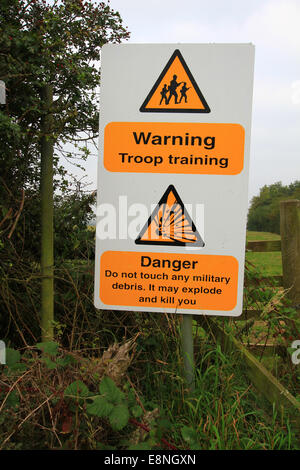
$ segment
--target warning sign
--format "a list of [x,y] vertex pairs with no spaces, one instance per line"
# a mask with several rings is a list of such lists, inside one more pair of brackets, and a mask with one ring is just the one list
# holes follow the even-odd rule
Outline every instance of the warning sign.
[[245,132],[244,127],[238,124],[220,123],[196,123],[132,122],[111,122],[105,127],[104,164],[107,170],[117,172],[162,173],[233,175],[240,173],[244,165],[244,154]]
[[99,132],[99,143],[94,300],[96,309],[197,315],[238,316],[242,314],[247,213],[254,58],[254,47],[250,44],[106,44],[101,51],[101,108]]
[[237,299],[238,263],[234,257],[228,256],[200,255],[141,252],[119,252],[109,251],[102,254],[101,261],[101,273],[100,298],[104,304],[111,305],[137,306],[144,308],[152,307],[180,309],[231,310],[235,307]]
[[177,49],[172,55],[141,107],[140,112],[181,112],[204,113],[209,113],[210,109],[192,74],[185,61],[180,51]]
[[165,245],[178,246],[198,246],[203,247],[204,243],[183,204],[174,186],[170,185],[162,197],[154,211],[143,228],[140,235],[134,243],[139,244]]

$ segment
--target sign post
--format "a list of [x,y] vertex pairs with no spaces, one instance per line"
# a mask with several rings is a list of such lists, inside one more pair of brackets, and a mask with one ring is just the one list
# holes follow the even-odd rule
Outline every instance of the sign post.
[[102,66],[98,182],[95,275],[95,306],[100,309],[127,310],[184,314],[183,339],[186,376],[189,383],[193,364],[192,335],[192,315],[239,316],[242,311],[250,142],[254,55],[254,47],[249,44],[123,44],[104,46],[101,59]]

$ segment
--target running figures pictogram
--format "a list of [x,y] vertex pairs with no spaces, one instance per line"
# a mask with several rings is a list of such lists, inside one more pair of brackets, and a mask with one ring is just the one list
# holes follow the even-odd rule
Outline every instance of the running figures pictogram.
[[178,48],[172,55],[147,97],[139,110],[142,112],[163,112],[200,113],[209,113],[210,109],[192,74]]

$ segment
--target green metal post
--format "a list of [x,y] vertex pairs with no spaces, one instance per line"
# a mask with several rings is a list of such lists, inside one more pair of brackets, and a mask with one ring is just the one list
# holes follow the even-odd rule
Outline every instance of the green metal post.
[[182,331],[182,345],[184,364],[184,373],[187,385],[190,391],[193,392],[195,388],[194,363],[194,355],[193,334],[192,329],[193,315],[183,314]]
[[53,125],[53,116],[51,112],[51,108],[53,101],[53,93],[51,85],[45,85],[42,90],[41,94],[44,110],[41,125],[41,220],[41,272],[42,276],[41,289],[41,319],[42,341],[51,341],[53,337],[54,301],[54,283],[53,270],[54,260],[53,237],[53,140],[51,136]]

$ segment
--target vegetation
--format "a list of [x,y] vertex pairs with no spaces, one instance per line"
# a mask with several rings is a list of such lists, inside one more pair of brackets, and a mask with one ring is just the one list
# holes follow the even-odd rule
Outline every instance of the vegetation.
[[[32,307],[29,296],[24,296],[22,289],[17,296],[10,290],[17,285],[16,279],[7,275],[5,291],[10,293],[10,308],[18,303],[18,312],[10,310],[10,319],[13,325],[4,339],[9,345],[7,365],[0,370],[0,416],[2,429],[0,448],[7,449],[255,449],[299,449],[299,437],[295,426],[288,416],[280,417],[255,389],[245,374],[244,364],[234,351],[225,355],[212,335],[195,321],[194,325],[196,381],[195,394],[187,393],[182,371],[183,364],[181,348],[181,317],[177,315],[160,315],[147,313],[95,311],[92,302],[93,262],[69,262],[56,269],[55,335],[57,343],[38,343],[39,333],[38,324],[33,324]],[[285,355],[291,343],[291,329],[286,319],[298,321],[297,312],[290,307],[283,293],[261,283],[257,269],[247,265],[246,274],[245,307],[249,310],[263,306],[262,321],[254,323],[229,321],[226,326],[244,345],[274,343],[283,348],[284,354],[270,357],[261,349],[255,354],[292,393],[300,398],[297,368]],[[38,299],[34,278],[24,287]],[[114,415],[112,405],[120,412]]]
[[[1,52],[0,59],[0,79],[5,80],[8,96],[7,105],[0,108],[0,335],[8,347],[6,365],[0,365],[0,449],[299,449],[299,436],[294,421],[285,414],[279,415],[254,389],[244,372],[244,364],[234,352],[225,355],[215,337],[194,321],[196,387],[193,394],[188,392],[182,373],[181,316],[132,312],[98,311],[93,307],[94,229],[88,224],[95,197],[79,185],[72,192],[66,173],[59,160],[61,153],[67,157],[86,158],[89,153],[87,143],[97,136],[98,123],[97,92],[100,77],[97,63],[101,46],[107,42],[118,42],[129,37],[119,15],[103,2],[72,0],[3,0],[0,7]],[[260,322],[217,321],[246,345],[267,344],[284,347],[285,354],[265,358],[265,349],[256,354],[298,399],[299,397],[298,371],[286,355],[296,325],[299,330],[297,313],[287,300],[284,290],[262,284],[260,268],[249,252],[246,271],[245,307],[250,310],[263,308]],[[41,123],[43,112],[41,92],[46,82],[54,88],[54,125],[51,135],[55,142],[55,198],[54,202],[55,248],[55,342],[40,342],[40,199],[39,195]],[[275,264],[267,261],[270,272],[275,273]]]
[[261,188],[259,196],[253,197],[251,203],[248,215],[248,231],[270,232],[278,234],[280,233],[280,200],[296,199],[300,199],[300,181],[296,181],[285,187],[280,181],[270,185],[266,185]]
[[197,349],[196,389],[194,395],[187,395],[180,371],[182,365],[180,351],[180,318],[167,316],[155,319],[148,315],[141,318],[132,314],[140,331],[134,340],[110,347],[100,356],[87,356],[77,351],[70,352],[58,347],[58,343],[40,343],[24,350],[22,355],[11,348],[8,352],[8,363],[0,376],[1,449],[169,449],[173,450],[198,449],[299,449],[297,436],[289,420],[278,417],[257,394],[243,374],[243,366],[233,354],[224,356],[219,347],[213,343],[201,328],[194,326]]
[[89,193],[79,189],[65,191],[63,196],[57,194],[54,198],[54,234],[55,256],[56,262],[59,264],[61,260],[76,259],[80,260],[94,259],[95,241],[94,242],[95,234],[94,226],[89,225],[94,214],[93,207],[96,201],[96,192]]
[[[119,43],[130,35],[123,25],[119,13],[113,10],[105,2],[74,0],[2,0],[0,7],[0,79],[4,81],[7,89],[7,104],[0,107],[0,191],[1,245],[15,257],[26,256],[36,261],[40,248],[40,199],[39,195],[40,167],[41,121],[45,113],[42,97],[42,92],[45,84],[53,86],[54,103],[51,110],[54,116],[51,137],[55,144],[54,166],[55,188],[61,195],[70,185],[65,170],[61,164],[61,157],[74,160],[86,159],[90,152],[88,145],[97,137],[99,116],[97,94],[100,81],[99,60],[101,46],[109,42]],[[89,194],[83,204],[90,204]],[[83,193],[78,199],[83,202]],[[61,230],[61,224],[55,227]]]
[[[260,271],[261,275],[268,276],[282,275],[282,261],[281,252],[246,252],[246,259]],[[247,241],[268,240],[279,240],[280,236],[277,234],[267,232],[263,232],[247,231]]]

